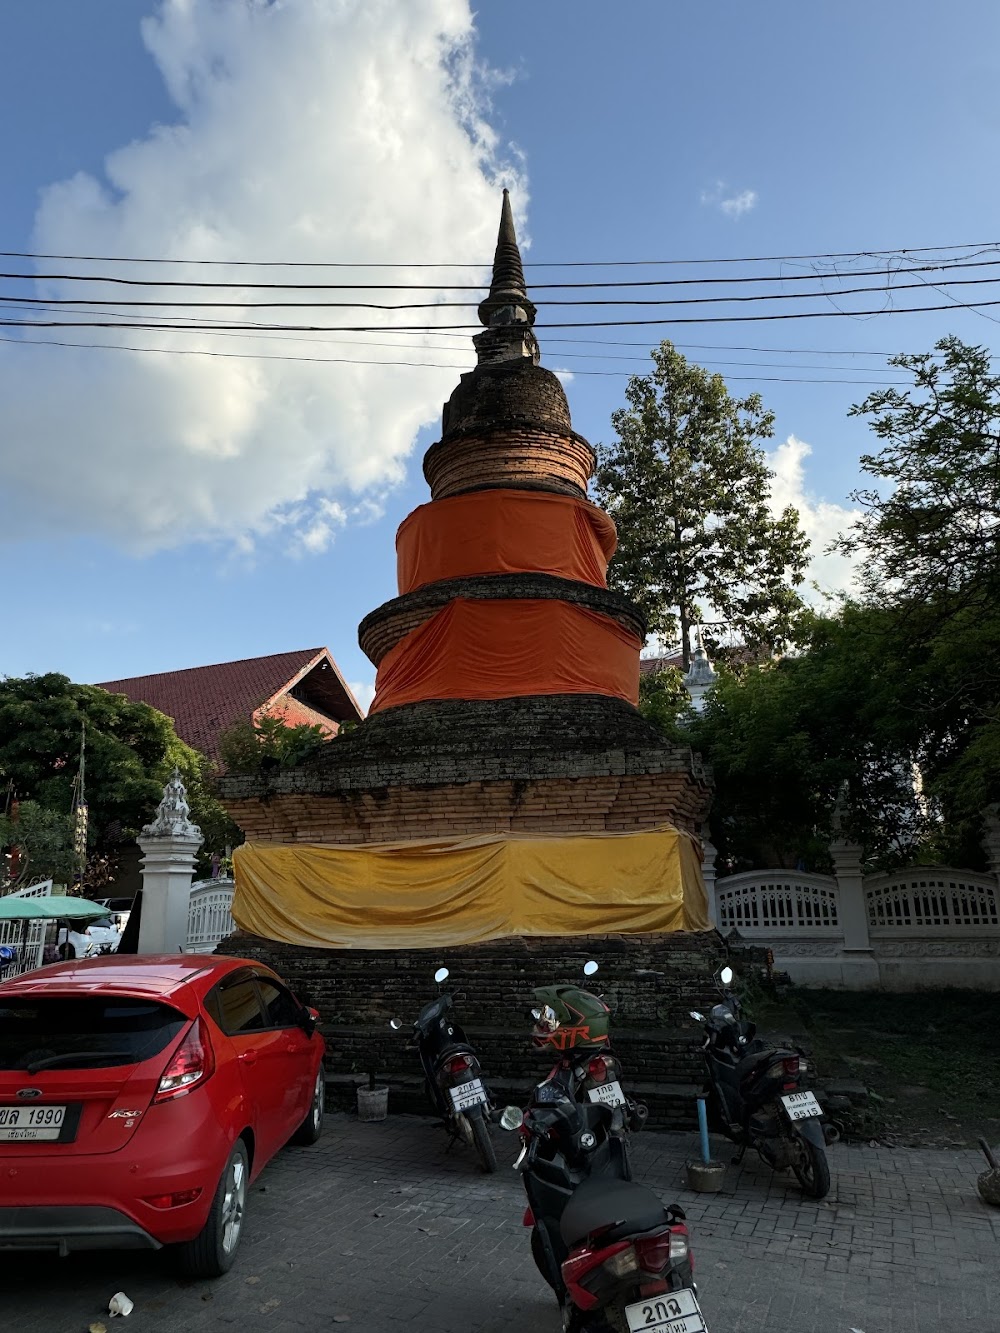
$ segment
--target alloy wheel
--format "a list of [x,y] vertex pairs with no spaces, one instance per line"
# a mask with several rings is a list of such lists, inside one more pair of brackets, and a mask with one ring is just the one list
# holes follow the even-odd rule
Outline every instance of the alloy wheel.
[[227,1254],[231,1254],[237,1246],[244,1216],[246,1189],[246,1164],[242,1156],[237,1154],[230,1163],[227,1174],[222,1212],[222,1247]]

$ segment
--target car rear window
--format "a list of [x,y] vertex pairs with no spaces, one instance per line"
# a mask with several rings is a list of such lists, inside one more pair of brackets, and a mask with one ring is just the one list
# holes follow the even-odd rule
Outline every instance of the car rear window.
[[0,999],[0,1070],[25,1070],[38,1073],[45,1069],[104,1068],[138,1063],[161,1053],[189,1022],[186,1017],[168,1006],[140,999],[85,996],[47,996]]

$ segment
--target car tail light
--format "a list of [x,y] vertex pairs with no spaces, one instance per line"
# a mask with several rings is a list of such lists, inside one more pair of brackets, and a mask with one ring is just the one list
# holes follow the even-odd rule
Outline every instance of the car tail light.
[[608,1076],[608,1069],[606,1060],[601,1056],[595,1056],[590,1062],[588,1066],[588,1073],[591,1079],[598,1084],[604,1083]]
[[467,1054],[453,1058],[448,1065],[448,1070],[451,1074],[455,1075],[464,1073],[473,1063],[473,1057]]
[[153,1099],[154,1104],[161,1103],[186,1094],[209,1078],[215,1068],[214,1053],[201,1019],[197,1017],[161,1077],[157,1091]]
[[693,1260],[690,1254],[688,1233],[684,1226],[676,1226],[647,1237],[640,1238],[634,1241],[634,1247],[637,1254],[639,1267],[646,1273],[657,1274],[676,1264],[690,1261],[693,1268]]
[[195,1201],[202,1193],[202,1187],[197,1187],[185,1191],[146,1197],[144,1202],[158,1209],[166,1209],[181,1206]]

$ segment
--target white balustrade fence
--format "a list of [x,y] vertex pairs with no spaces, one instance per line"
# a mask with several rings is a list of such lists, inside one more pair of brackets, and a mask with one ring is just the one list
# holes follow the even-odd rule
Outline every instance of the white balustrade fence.
[[218,943],[236,929],[231,913],[234,885],[232,879],[214,879],[193,884],[190,898],[186,952],[203,953],[212,953]]
[[898,932],[940,933],[983,928],[1000,929],[1000,908],[997,883],[992,876],[934,867],[930,868],[914,868],[889,874],[865,877],[864,889],[870,928]]
[[781,870],[757,871],[727,877],[716,882],[717,921],[720,930],[727,932],[733,929],[752,938],[758,935],[786,931],[837,934],[839,925],[837,881],[831,877]]
[[863,876],[860,849],[842,843],[836,850],[837,878],[780,870],[761,870],[720,878],[714,884],[716,920],[724,935],[735,931],[749,943],[770,946],[777,966],[800,984],[855,989],[915,990],[948,987],[991,990],[1000,988],[1000,885],[996,876],[944,867],[913,867],[890,873]]
[[[0,981],[34,969],[42,965],[46,933],[49,922],[41,920],[27,921],[0,921],[0,947],[5,952],[0,958]],[[5,897],[27,898],[47,896],[52,893],[52,880],[47,880],[14,891]],[[8,949],[12,956],[6,957]]]

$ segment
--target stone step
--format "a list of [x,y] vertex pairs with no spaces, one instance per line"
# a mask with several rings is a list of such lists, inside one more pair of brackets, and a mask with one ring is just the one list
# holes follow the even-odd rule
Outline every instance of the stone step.
[[[649,1108],[649,1128],[660,1129],[685,1129],[697,1126],[696,1099],[700,1087],[690,1083],[636,1081],[627,1083],[627,1092]],[[375,1076],[376,1085],[390,1087],[390,1109],[400,1113],[431,1115],[422,1077],[406,1074],[377,1072]],[[332,1108],[350,1110],[355,1109],[357,1088],[368,1087],[370,1079],[369,1074],[361,1072],[341,1073],[326,1073],[327,1104]],[[522,1080],[502,1077],[489,1077],[489,1085],[498,1104],[526,1105],[531,1092],[531,1085]]]

